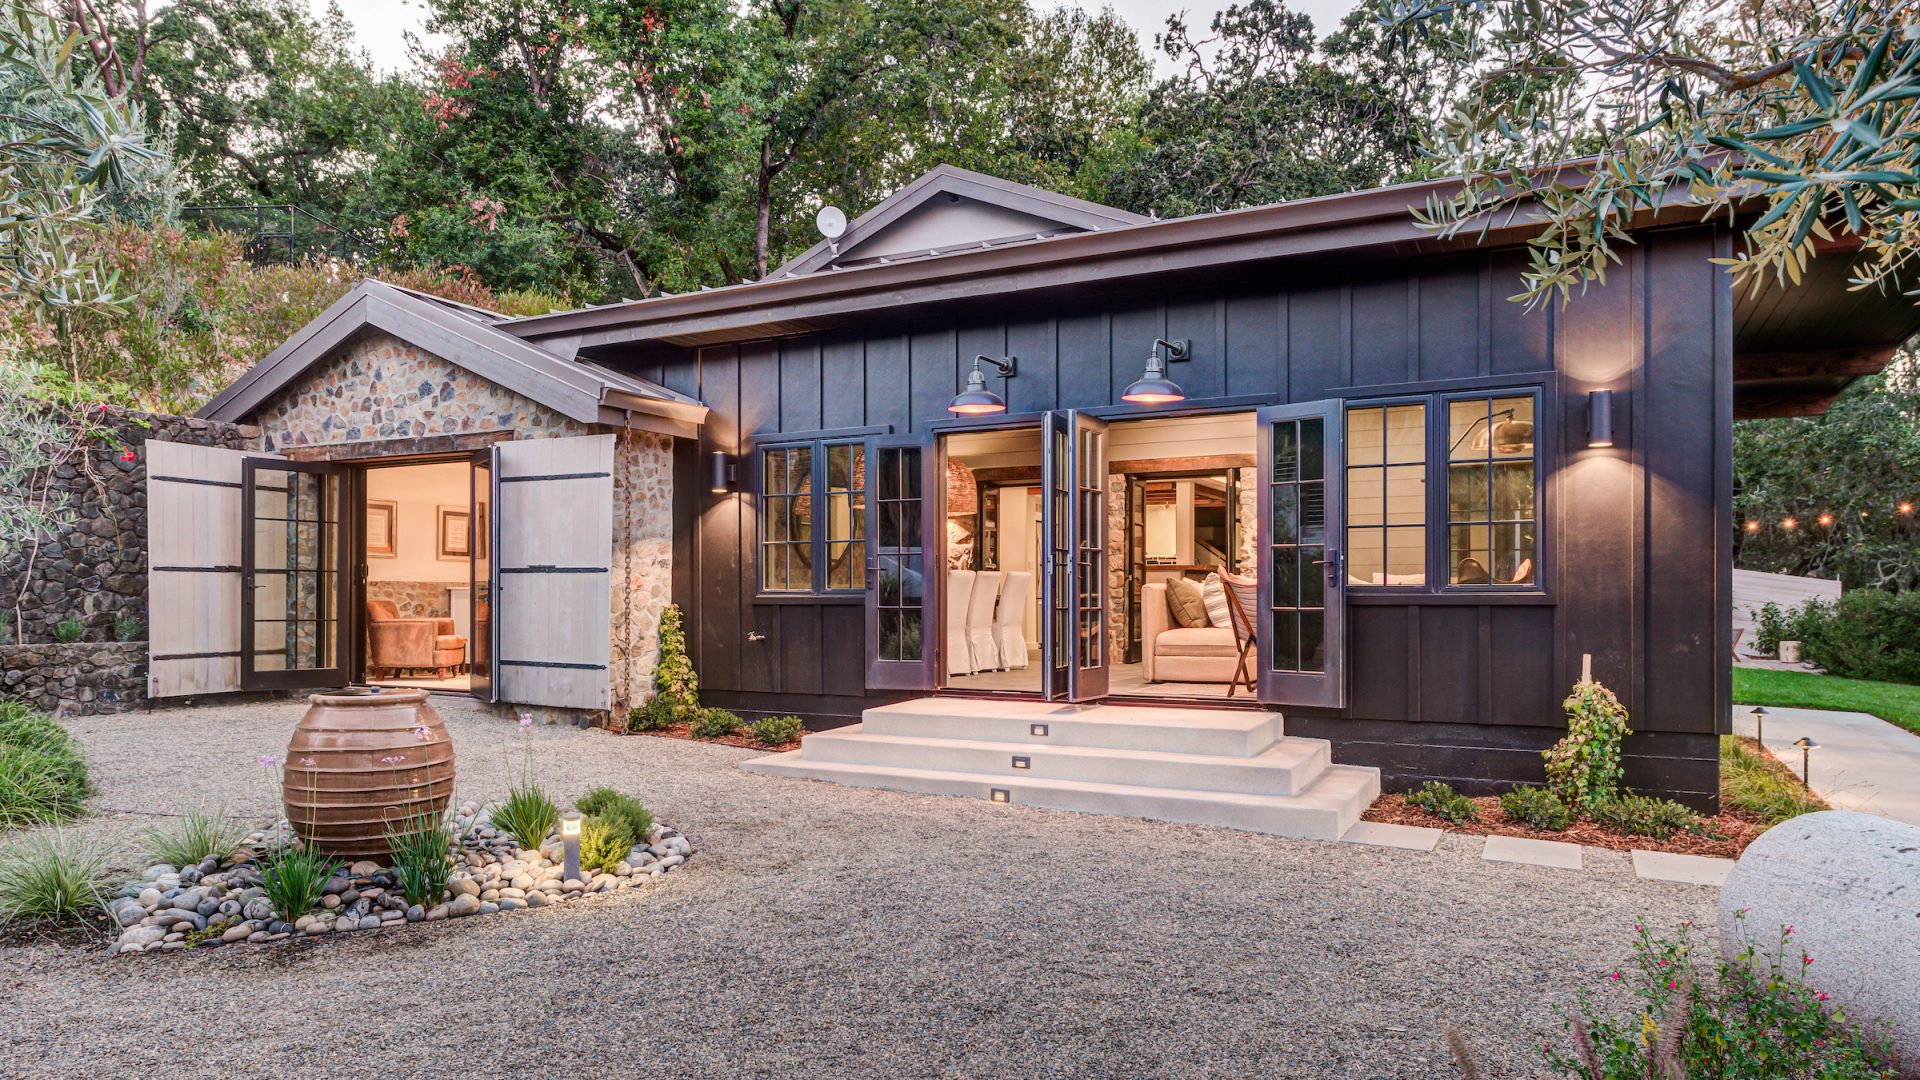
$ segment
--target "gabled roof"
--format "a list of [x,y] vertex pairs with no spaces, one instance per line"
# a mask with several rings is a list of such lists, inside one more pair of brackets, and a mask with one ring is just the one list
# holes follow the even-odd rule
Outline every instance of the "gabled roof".
[[853,221],[840,238],[823,240],[776,270],[771,279],[884,261],[899,261],[1071,233],[1091,232],[1149,221],[1145,216],[943,164],[927,172]]
[[622,423],[630,416],[634,426],[685,436],[705,419],[707,408],[698,401],[650,381],[585,362],[564,358],[499,328],[496,314],[370,279],[361,282],[203,407],[199,417],[240,422],[366,327],[382,331],[582,423]]

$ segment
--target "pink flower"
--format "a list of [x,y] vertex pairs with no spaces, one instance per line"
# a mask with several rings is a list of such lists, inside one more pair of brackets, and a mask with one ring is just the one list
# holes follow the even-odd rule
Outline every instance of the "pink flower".
[[1829,1000],[1829,995],[1823,992],[1817,994],[1817,1000],[1824,1002]]
[[426,741],[431,738],[431,731],[426,725],[422,725],[414,729],[413,733],[418,740]]
[[1789,924],[1784,928],[1784,936],[1792,936],[1795,931],[1793,925]]
[[1668,984],[1668,989],[1671,990],[1677,989],[1677,980],[1670,980]]
[[300,765],[307,767],[312,767],[317,763],[313,757],[304,757],[300,759]]
[[269,768],[273,768],[279,763],[273,755],[269,754],[265,754],[258,757],[258,762],[262,767]]
[[1803,953],[1802,959],[1803,965],[1809,965],[1813,962],[1811,956]]
[[381,763],[389,765],[404,762],[405,759],[404,755],[396,755],[381,758]]
[[130,448],[125,450],[119,455],[119,459],[123,462],[132,462],[137,460],[137,453]]
[[1623,978],[1621,971],[1615,970],[1610,976],[1611,979],[1617,981]]
[[523,730],[530,729],[534,722],[532,714],[523,712],[519,717],[518,724]]

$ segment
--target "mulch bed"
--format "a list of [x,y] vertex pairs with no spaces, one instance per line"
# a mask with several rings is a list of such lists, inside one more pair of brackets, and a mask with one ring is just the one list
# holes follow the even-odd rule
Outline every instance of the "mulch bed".
[[655,736],[725,745],[771,753],[800,749],[800,740],[796,739],[785,743],[770,745],[760,743],[747,734],[738,734],[709,739],[696,739],[691,735],[691,724],[678,724],[651,731],[637,732],[620,731],[621,734]]
[[1621,851],[1635,849],[1734,858],[1765,829],[1763,825],[1726,814],[1708,820],[1723,839],[1681,832],[1666,840],[1613,832],[1582,819],[1559,833],[1532,829],[1508,817],[1494,796],[1473,797],[1480,820],[1457,826],[1407,804],[1402,794],[1382,794],[1362,816],[1363,820],[1435,828],[1470,835],[1500,835],[1566,842]]

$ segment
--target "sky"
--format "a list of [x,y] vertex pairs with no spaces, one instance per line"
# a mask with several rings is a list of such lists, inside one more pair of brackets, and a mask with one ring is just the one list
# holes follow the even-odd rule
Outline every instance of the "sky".
[[[381,70],[395,70],[408,65],[407,34],[419,35],[425,7],[421,0],[335,0],[355,28],[357,38]],[[1114,9],[1137,30],[1143,46],[1152,52],[1154,34],[1162,28],[1168,15],[1184,10],[1188,14],[1190,26],[1203,28],[1215,13],[1227,4],[1202,0],[1191,3],[1170,3],[1165,0],[1109,0]],[[1291,0],[1289,8],[1310,15],[1318,32],[1324,36],[1354,5],[1354,0]],[[329,0],[308,0],[316,13],[324,11]],[[1154,54],[1162,74],[1166,73],[1166,61],[1163,55]],[[1092,0],[1082,6],[1093,6]]]

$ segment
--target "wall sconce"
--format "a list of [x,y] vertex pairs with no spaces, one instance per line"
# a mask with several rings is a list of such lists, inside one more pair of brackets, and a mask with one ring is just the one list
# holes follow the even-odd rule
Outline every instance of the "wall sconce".
[[710,454],[710,490],[717,494],[733,491],[737,482],[737,469],[734,460],[725,452],[715,451]]
[[983,363],[994,368],[1002,377],[1010,377],[1015,373],[1016,357],[1010,356],[998,358],[979,353],[974,359],[965,389],[951,400],[946,410],[962,417],[1005,413],[1007,407],[1005,399],[988,388],[981,367]]
[[1121,396],[1123,401],[1139,404],[1158,404],[1184,401],[1187,396],[1182,388],[1166,376],[1166,363],[1190,360],[1190,343],[1188,339],[1172,340],[1156,338],[1151,346],[1143,376],[1126,387]]
[[1593,448],[1613,447],[1614,443],[1613,424],[1613,391],[1609,389],[1593,390],[1588,394],[1588,415],[1587,419],[1588,447]]
[[580,871],[579,860],[582,824],[583,818],[577,811],[569,811],[561,816],[560,829],[564,849],[563,868],[563,880],[580,880]]

